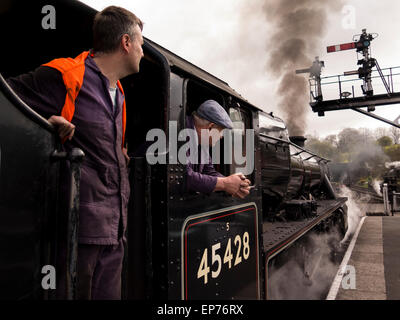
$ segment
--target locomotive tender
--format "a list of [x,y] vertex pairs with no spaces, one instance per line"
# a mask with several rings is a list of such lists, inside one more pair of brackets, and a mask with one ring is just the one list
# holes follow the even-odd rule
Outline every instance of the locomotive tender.
[[[126,139],[130,152],[140,147],[146,139],[146,133],[155,127],[164,130],[168,136],[169,121],[176,121],[180,130],[185,128],[185,118],[205,100],[214,99],[226,109],[237,128],[254,130],[254,170],[248,177],[254,186],[246,199],[237,199],[220,192],[209,195],[185,192],[185,164],[148,164],[145,157],[131,153],[130,181],[132,190],[128,217],[127,248],[123,274],[123,296],[128,299],[158,298],[177,299],[267,299],[269,290],[270,264],[278,257],[316,228],[338,225],[344,230],[346,226],[345,198],[337,198],[329,182],[327,160],[304,149],[301,137],[290,139],[284,122],[272,113],[268,114],[247,101],[226,83],[146,38],[140,73],[123,79],[127,108],[127,126]],[[91,24],[96,11],[81,3],[74,1],[49,0],[32,2],[8,1],[0,13],[1,37],[3,44],[0,74],[0,299],[51,299],[55,297],[54,290],[44,290],[41,285],[43,265],[56,265],[58,239],[66,226],[60,226],[58,215],[61,209],[74,203],[62,203],[58,181],[61,162],[73,161],[73,155],[54,156],[62,154],[62,146],[51,125],[22,101],[7,85],[5,78],[27,72],[56,57],[69,56],[74,57],[91,46]],[[56,29],[42,29],[41,24],[41,8],[46,5],[54,6],[57,16]],[[223,163],[215,167],[224,175],[235,173],[239,165]],[[20,43],[20,34],[26,39]]]

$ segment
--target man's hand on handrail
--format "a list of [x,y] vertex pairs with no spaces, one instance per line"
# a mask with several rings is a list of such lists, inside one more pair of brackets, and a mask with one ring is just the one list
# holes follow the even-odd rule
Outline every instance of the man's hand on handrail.
[[74,134],[75,129],[75,125],[74,125],[61,116],[57,116],[53,115],[48,120],[56,129],[63,143],[68,139],[71,140]]

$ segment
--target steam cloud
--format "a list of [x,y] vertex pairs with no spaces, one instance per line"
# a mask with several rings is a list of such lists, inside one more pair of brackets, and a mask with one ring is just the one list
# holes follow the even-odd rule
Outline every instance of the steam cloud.
[[[304,251],[296,252],[292,252],[288,261],[281,267],[272,266],[270,271],[272,275],[269,280],[269,299],[274,300],[319,300],[324,299],[327,293],[339,266],[339,261],[335,261],[332,256],[332,252],[339,243],[341,236],[336,228],[327,233],[318,234],[314,232],[307,237],[307,249],[308,253],[306,258],[303,258]],[[309,274],[309,279],[305,274]]]
[[382,180],[378,180],[374,179],[372,183],[373,188],[377,195],[381,196],[381,197],[383,196],[380,189],[380,185],[381,185],[383,181]]
[[348,215],[347,219],[348,225],[348,229],[344,237],[340,243],[344,243],[350,239],[356,230],[361,219],[365,215],[364,212],[366,211],[368,204],[362,205],[356,202],[356,198],[354,194],[350,189],[345,186],[341,186],[339,195],[342,197],[346,197],[349,199],[346,203],[348,210]]
[[271,43],[266,50],[273,48],[268,61],[267,68],[275,77],[281,77],[278,93],[280,96],[279,107],[283,111],[287,124],[290,135],[304,135],[306,126],[306,117],[309,106],[309,88],[308,81],[304,76],[295,74],[295,69],[303,69],[311,66],[313,59],[317,56],[321,39],[325,32],[328,13],[339,10],[342,5],[342,0],[325,1],[315,0],[282,0],[278,1],[272,0],[263,0],[264,4],[263,8],[267,22],[273,25],[273,32],[271,38]]
[[[340,263],[337,259],[332,257],[333,250],[337,253],[341,259],[347,246],[346,242],[350,240],[358,226],[360,221],[363,216],[368,204],[362,205],[356,202],[356,196],[351,190],[344,186],[341,186],[339,195],[348,198],[347,204],[348,210],[347,220],[348,228],[343,238],[337,228],[334,228],[327,233],[313,233],[308,236],[307,240],[306,250],[311,254],[303,258],[304,251],[292,251],[283,267],[279,264],[271,266],[270,273],[272,274],[269,279],[269,299],[286,299],[295,300],[299,299],[306,300],[324,299],[334,278]],[[305,272],[311,275],[309,281],[305,276]]]

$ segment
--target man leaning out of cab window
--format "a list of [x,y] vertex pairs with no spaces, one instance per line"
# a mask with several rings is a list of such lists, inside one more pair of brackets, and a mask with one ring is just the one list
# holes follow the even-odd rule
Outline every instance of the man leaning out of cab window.
[[199,155],[203,152],[203,156],[199,156],[201,160],[196,164],[189,161],[186,167],[187,171],[187,190],[191,191],[209,194],[218,191],[224,191],[235,197],[242,198],[246,197],[249,193],[250,187],[250,181],[241,173],[234,174],[227,177],[216,171],[208,154],[204,157],[204,148],[200,148],[202,144],[206,144],[206,149],[210,146],[215,144],[221,138],[223,129],[232,129],[233,125],[229,116],[222,106],[213,100],[208,100],[200,105],[198,109],[186,118],[186,128],[196,130],[198,145],[197,147]]

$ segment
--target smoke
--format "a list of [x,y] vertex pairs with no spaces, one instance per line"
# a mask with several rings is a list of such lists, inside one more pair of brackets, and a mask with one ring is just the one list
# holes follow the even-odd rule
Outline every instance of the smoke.
[[378,146],[375,143],[371,142],[364,145],[358,146],[354,146],[352,152],[352,161],[350,165],[352,171],[356,171],[363,168],[371,172],[378,169],[377,167],[382,167],[383,170],[383,164],[387,165],[389,158],[386,154],[382,152],[382,148]]
[[302,69],[310,67],[315,56],[319,55],[319,49],[327,24],[328,13],[339,11],[342,4],[342,0],[325,1],[315,0],[282,0],[278,1],[272,0],[264,0],[263,10],[268,23],[272,24],[273,30],[270,43],[267,48],[270,53],[267,65],[267,69],[276,77],[282,78],[278,90],[278,95],[280,96],[279,107],[283,111],[290,135],[304,135],[306,127],[306,117],[309,106],[309,87],[307,79],[303,76],[294,74],[296,69]]
[[269,271],[271,275],[268,280],[268,293],[269,299],[298,299],[305,300],[324,299],[336,274],[348,242],[356,230],[367,208],[368,204],[362,205],[356,202],[356,194],[346,187],[341,185],[339,193],[340,197],[347,197],[347,220],[348,228],[343,238],[341,234],[336,227],[332,229],[327,233],[313,233],[306,238],[305,242],[296,248],[296,246],[288,250],[285,257],[283,253],[280,261],[272,261]]
[[340,243],[345,243],[354,234],[361,219],[364,216],[365,208],[356,202],[356,196],[348,187],[341,185],[339,195],[342,197],[348,197],[346,204],[348,208],[347,219],[348,225],[348,229],[344,237]]
[[[355,145],[350,156],[350,162],[345,164],[335,163],[330,166],[334,177],[336,181],[342,184],[352,185],[352,184],[356,185],[360,182],[367,183],[366,179],[375,178],[382,176],[386,170],[385,167],[388,168],[394,163],[387,163],[389,157],[381,151],[383,150],[375,144],[371,143],[364,146],[359,146]],[[377,182],[373,181],[372,185],[377,193],[379,194],[376,187]],[[400,165],[399,161],[398,165]]]
[[333,257],[333,252],[337,250],[341,237],[337,229],[335,228],[328,233],[313,233],[307,237],[300,247],[290,249],[287,253],[288,259],[281,267],[279,262],[272,263],[269,271],[271,275],[268,280],[268,298],[272,300],[282,299],[291,300],[317,300],[324,299],[336,273],[340,262]]
[[348,210],[347,217],[348,229],[343,237],[336,227],[332,229],[327,233],[313,233],[307,237],[303,243],[299,246],[287,250],[286,257],[282,254],[281,261],[273,261],[269,267],[270,276],[268,280],[268,295],[269,299],[296,299],[307,300],[324,299],[337,272],[342,257],[347,246],[347,242],[355,232],[366,208],[360,205],[356,201],[356,195],[345,186],[340,186],[339,196],[348,198],[347,204]]

